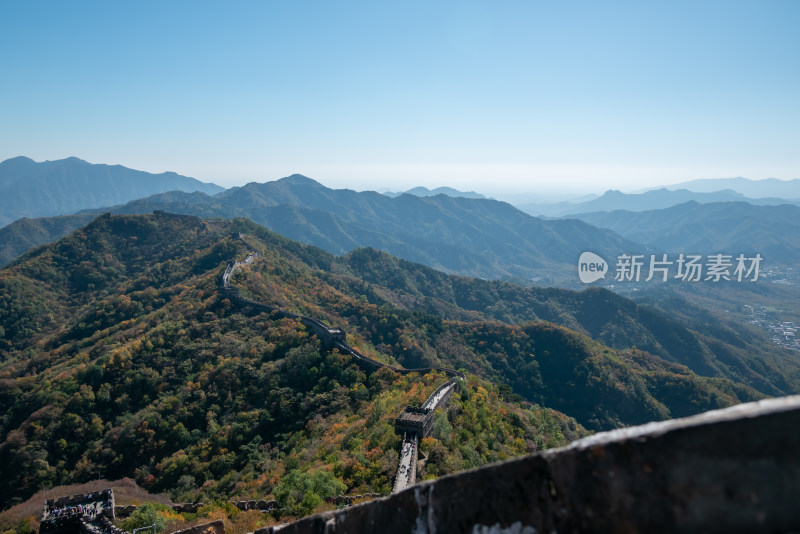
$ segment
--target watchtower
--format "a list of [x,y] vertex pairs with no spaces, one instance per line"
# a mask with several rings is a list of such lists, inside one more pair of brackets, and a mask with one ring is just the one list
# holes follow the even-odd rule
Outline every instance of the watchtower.
[[433,427],[433,410],[426,408],[406,406],[401,414],[395,419],[395,432],[401,435],[406,434],[414,434],[420,439],[430,435]]

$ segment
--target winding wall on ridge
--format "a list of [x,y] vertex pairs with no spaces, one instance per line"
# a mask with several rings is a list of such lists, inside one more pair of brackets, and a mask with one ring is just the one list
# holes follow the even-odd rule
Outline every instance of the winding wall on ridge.
[[[455,370],[437,367],[405,369],[382,363],[361,353],[346,342],[346,334],[343,329],[329,326],[315,319],[286,311],[281,308],[242,297],[237,289],[231,285],[231,279],[236,269],[250,264],[261,255],[249,245],[239,233],[233,236],[244,243],[249,251],[244,260],[240,261],[234,260],[229,261],[221,277],[221,286],[223,291],[231,300],[244,307],[249,307],[258,311],[270,313],[279,317],[296,319],[313,331],[328,349],[335,348],[342,352],[351,355],[360,367],[369,372],[373,372],[381,368],[388,368],[397,373],[406,374],[414,372],[424,374],[434,371],[442,372],[451,377],[448,381],[438,387],[426,400],[421,409],[429,419],[437,407],[446,404],[453,392],[458,381],[464,379],[465,375]],[[395,480],[393,487],[393,494],[415,484],[419,442],[425,432],[404,432]],[[429,423],[426,428],[431,428]]]

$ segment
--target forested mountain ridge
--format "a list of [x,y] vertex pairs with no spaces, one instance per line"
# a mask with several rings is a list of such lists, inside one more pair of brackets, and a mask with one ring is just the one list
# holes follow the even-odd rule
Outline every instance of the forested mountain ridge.
[[[337,324],[336,316],[329,316],[330,310],[342,309],[341,295],[356,295],[369,306],[359,305],[357,313],[349,303],[338,315],[345,319],[349,331],[361,331],[382,356],[392,357],[406,367],[433,366],[465,367],[469,370],[514,386],[516,391],[528,387],[514,369],[501,362],[499,371],[492,359],[500,349],[486,351],[460,350],[476,344],[464,342],[461,324],[488,329],[488,336],[549,336],[552,332],[575,340],[564,342],[580,349],[585,355],[607,348],[573,331],[578,330],[588,336],[607,337],[617,343],[620,349],[632,349],[633,359],[641,362],[641,349],[649,344],[666,357],[677,360],[681,358],[701,369],[705,358],[713,359],[696,340],[693,333],[662,314],[645,306],[640,307],[630,301],[604,289],[592,289],[581,292],[556,289],[544,290],[449,275],[369,249],[363,249],[339,258],[333,257],[319,269],[311,262],[312,272],[291,271],[292,284],[277,284],[278,288],[292,287],[293,296],[287,296],[275,291],[275,280],[285,276],[286,266],[270,266],[269,255],[254,264],[243,281],[244,292],[253,288],[253,295],[286,306],[297,299],[294,293],[304,294],[302,313],[324,317]],[[661,357],[646,356],[672,371],[686,367],[667,363]],[[517,344],[502,350],[504,354],[525,359]],[[254,224],[248,229],[256,239],[266,235]],[[776,381],[787,388],[784,377],[778,372]],[[600,428],[614,423],[606,421],[589,426]],[[560,324],[575,330],[549,325],[541,320]],[[453,294],[443,299],[437,292]],[[451,354],[453,345],[460,349]]]
[[433,363],[464,369],[471,374],[446,411],[436,417],[434,436],[420,445],[428,459],[423,474],[435,476],[565,442],[586,432],[564,412],[593,428],[606,428],[700,411],[760,397],[752,388],[721,378],[703,378],[685,367],[636,349],[614,350],[566,328],[539,321],[508,324],[451,308],[458,320],[393,304],[391,288],[359,279],[347,261],[281,237],[248,221],[209,220],[158,213],[144,216],[103,216],[57,243],[34,250],[0,272],[0,327],[3,331],[0,370],[0,460],[7,467],[0,483],[0,500],[9,504],[43,486],[90,478],[132,476],[149,489],[185,499],[233,494],[257,497],[282,494],[282,482],[321,472],[343,490],[387,492],[397,454],[392,422],[402,406],[422,401],[437,385],[438,376],[399,376],[383,371],[366,376],[347,356],[323,351],[318,340],[296,321],[242,313],[216,289],[226,261],[244,255],[244,245],[230,234],[242,232],[263,257],[236,275],[235,283],[244,294],[346,328],[349,343],[368,355],[410,367]]
[[[617,349],[637,347],[667,360],[685,365],[700,375],[724,377],[748,384],[767,394],[776,395],[796,392],[800,386],[798,360],[784,358],[784,351],[771,344],[768,338],[756,330],[731,324],[707,312],[703,316],[685,317],[675,314],[676,306],[661,309],[653,299],[638,304],[603,288],[589,288],[579,292],[560,288],[521,287],[513,284],[448,275],[371,249],[359,249],[340,258],[345,270],[359,279],[373,284],[370,288],[357,286],[359,291],[376,295],[395,306],[458,320],[498,320],[512,325],[534,320],[543,320],[564,326]],[[684,309],[692,306],[684,302]]]

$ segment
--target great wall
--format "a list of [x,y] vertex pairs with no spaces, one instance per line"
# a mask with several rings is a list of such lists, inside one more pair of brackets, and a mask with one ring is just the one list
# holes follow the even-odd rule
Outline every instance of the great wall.
[[[800,396],[769,399],[687,417],[600,433],[562,447],[415,484],[418,436],[429,435],[434,409],[446,402],[462,374],[447,369],[400,369],[371,359],[346,344],[344,330],[242,297],[229,281],[236,268],[252,263],[259,253],[251,250],[243,262],[230,261],[221,278],[222,291],[238,305],[301,321],[320,338],[325,346],[350,354],[366,371],[387,367],[399,373],[441,371],[452,377],[431,394],[421,407],[406,407],[396,420],[394,429],[403,436],[399,465],[391,496],[339,496],[335,502],[348,504],[361,497],[372,497],[371,501],[335,511],[310,516],[291,523],[259,529],[251,534],[339,534],[343,533],[420,534],[451,533],[532,534],[543,532],[726,532],[800,532],[800,508],[797,504],[800,486]],[[40,534],[123,534],[110,520],[132,513],[136,507],[115,507],[111,490],[45,502]],[[174,534],[225,534],[223,521],[215,521]],[[275,501],[232,501],[239,509],[268,511],[278,505]],[[55,512],[89,504],[89,515]],[[199,503],[173,505],[175,511],[198,511]]]
[[424,374],[436,371],[443,373],[452,378],[439,386],[426,400],[421,407],[407,406],[397,417],[395,423],[395,431],[403,436],[392,493],[400,492],[415,483],[418,459],[419,441],[431,434],[433,426],[433,414],[437,408],[447,403],[459,380],[463,380],[465,375],[455,370],[435,367],[406,369],[389,365],[366,356],[346,343],[346,333],[344,329],[327,325],[316,319],[292,313],[281,308],[242,297],[237,288],[231,286],[231,279],[237,269],[251,264],[261,255],[244,238],[241,234],[237,233],[232,236],[243,243],[249,252],[242,261],[230,260],[220,278],[221,289],[228,298],[244,309],[249,308],[259,312],[266,312],[277,318],[291,318],[299,321],[311,330],[322,342],[327,349],[335,349],[342,353],[351,355],[359,367],[370,373],[382,368],[387,368],[401,374],[415,373]]

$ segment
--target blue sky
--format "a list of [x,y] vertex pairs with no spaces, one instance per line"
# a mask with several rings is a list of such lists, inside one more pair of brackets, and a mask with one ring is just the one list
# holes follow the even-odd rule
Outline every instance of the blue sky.
[[800,1],[527,2],[47,2],[3,0],[0,9],[0,160],[23,154],[39,161],[74,156],[96,163],[116,163],[153,172],[169,170],[228,186],[275,179],[298,171],[330,186],[381,190],[444,185],[491,194],[529,191],[632,189],[693,179],[737,176],[788,179],[800,176]]

